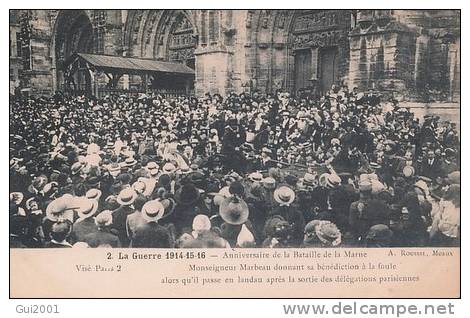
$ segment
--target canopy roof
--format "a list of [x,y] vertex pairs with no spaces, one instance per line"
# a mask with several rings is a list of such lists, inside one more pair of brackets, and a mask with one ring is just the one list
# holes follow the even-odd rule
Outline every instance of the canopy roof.
[[193,69],[181,63],[158,61],[150,59],[134,58],[115,56],[80,53],[75,53],[68,62],[71,63],[77,58],[82,59],[99,70],[119,72],[129,74],[137,74],[159,72],[186,75],[194,75],[195,73]]

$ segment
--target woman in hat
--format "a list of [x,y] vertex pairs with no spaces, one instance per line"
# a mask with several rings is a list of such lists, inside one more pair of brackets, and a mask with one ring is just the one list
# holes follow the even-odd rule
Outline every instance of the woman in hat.
[[221,226],[221,237],[225,239],[230,245],[230,246],[235,247],[237,244],[238,237],[243,229],[243,231],[247,230],[254,236],[255,232],[251,223],[248,218],[249,216],[249,208],[245,201],[237,195],[233,195],[222,200],[219,207],[219,214],[224,222]]
[[321,220],[313,220],[306,225],[304,230],[303,247],[326,247],[328,248],[340,246],[341,242],[341,233],[334,223],[329,221]]
[[295,244],[299,244],[302,240],[302,236],[303,230],[305,226],[305,221],[303,215],[293,204],[296,196],[294,191],[289,187],[285,186],[281,186],[274,191],[274,200],[278,205],[269,213],[272,215],[278,215],[283,216],[284,220],[288,222],[291,232],[291,236],[292,240],[291,243]]

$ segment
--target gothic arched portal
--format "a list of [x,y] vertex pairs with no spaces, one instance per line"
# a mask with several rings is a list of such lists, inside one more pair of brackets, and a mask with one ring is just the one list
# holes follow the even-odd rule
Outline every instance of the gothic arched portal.
[[72,89],[76,92],[91,93],[91,83],[89,71],[78,71],[73,76],[69,76],[65,68],[65,63],[69,57],[78,52],[83,53],[93,53],[94,44],[92,24],[87,14],[84,10],[61,10],[55,22],[53,39],[54,43],[54,60],[56,71],[56,77],[57,89],[66,92]]

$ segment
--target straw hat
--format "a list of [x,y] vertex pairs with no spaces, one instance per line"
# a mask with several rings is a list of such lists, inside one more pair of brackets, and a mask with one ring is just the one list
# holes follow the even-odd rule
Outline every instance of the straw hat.
[[106,226],[110,226],[112,223],[112,212],[109,210],[104,210],[95,217],[95,224],[100,227]]
[[127,206],[133,204],[133,203],[137,197],[137,194],[134,189],[130,188],[126,188],[122,190],[121,190],[117,198],[117,202],[121,205],[123,206]]
[[327,187],[332,188],[340,184],[341,180],[341,178],[337,175],[335,174],[325,173],[321,175],[319,179],[319,184],[324,187]]
[[252,173],[247,177],[252,181],[255,182],[261,182],[263,179],[263,175],[259,172],[254,172]]
[[64,215],[64,214],[67,210],[71,210],[75,208],[76,207],[69,207],[68,203],[71,201],[65,195],[61,197],[54,200],[49,203],[46,209],[46,217],[50,220],[55,222],[60,220]]
[[168,174],[172,173],[176,171],[176,167],[171,163],[167,163],[165,164],[164,164],[162,169],[164,173]]
[[156,200],[152,200],[145,203],[142,209],[141,213],[143,218],[148,222],[156,222],[160,219],[161,219],[165,211],[165,209],[163,205],[160,201]]
[[267,177],[262,180],[263,186],[268,189],[274,189],[276,186],[276,181],[275,179],[271,177]]
[[149,162],[146,166],[146,168],[149,172],[151,176],[154,176],[158,174],[159,170],[159,166],[154,162]]
[[315,186],[317,183],[316,177],[315,175],[310,173],[306,173],[303,178],[302,181],[303,184],[309,186]]
[[77,198],[74,200],[74,204],[77,208],[77,211],[80,219],[83,219],[91,217],[95,214],[98,208],[98,201],[84,197],[79,197],[81,198]]
[[274,192],[273,196],[275,201],[281,205],[282,206],[289,206],[295,199],[295,192],[290,188],[286,186],[282,186],[277,189]]
[[93,199],[97,201],[99,201],[100,197],[101,197],[102,193],[99,189],[96,189],[92,188],[86,192],[85,197],[89,199]]

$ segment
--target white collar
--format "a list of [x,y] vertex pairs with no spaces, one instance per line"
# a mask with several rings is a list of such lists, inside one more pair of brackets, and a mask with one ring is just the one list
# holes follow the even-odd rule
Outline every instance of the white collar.
[[72,245],[64,240],[65,241],[59,242],[55,240],[53,239],[52,238],[51,243],[52,243],[56,244],[61,245],[72,247]]

